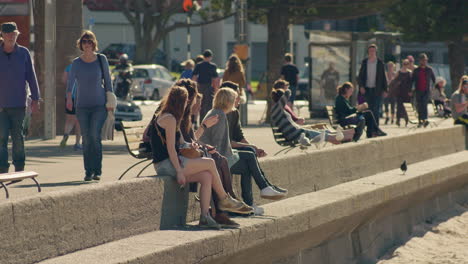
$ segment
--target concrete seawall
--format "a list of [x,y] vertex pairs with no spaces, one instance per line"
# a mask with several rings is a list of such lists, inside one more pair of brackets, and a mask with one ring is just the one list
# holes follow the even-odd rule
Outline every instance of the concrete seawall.
[[[30,198],[0,204],[0,222],[8,227],[0,232],[0,263],[30,263],[139,234],[147,233],[159,229],[164,188],[161,179],[145,178],[112,183],[78,187],[72,190],[34,195]],[[351,181],[395,168],[405,159],[411,164],[428,159],[463,151],[465,146],[464,129],[460,127],[452,127],[424,131],[396,137],[380,138],[357,144],[351,143],[320,151],[315,151],[305,154],[282,156],[264,159],[261,163],[264,170],[273,183],[288,188],[291,196],[302,195],[311,195],[315,198],[327,194],[328,189],[316,193],[312,192],[340,184]],[[199,211],[198,206],[191,200],[189,207],[188,220],[195,220]],[[292,198],[278,203],[265,205],[268,215],[270,206],[278,204],[299,202],[296,206],[301,206],[299,197]],[[330,211],[325,211],[325,216],[338,217]],[[238,232],[249,232],[249,227],[243,228]],[[294,226],[294,224],[284,220],[284,224]],[[263,204],[268,201],[259,199],[258,203]]]
[[373,263],[390,248],[406,241],[411,234],[414,225],[431,219],[434,215],[451,207],[458,203],[462,204],[468,202],[468,150],[414,164],[406,175],[402,175],[399,170],[393,170],[342,184],[321,191],[301,195],[277,202],[265,205],[268,216],[240,219],[241,228],[221,231],[155,231],[106,244],[42,262],[42,264],[104,263],[139,263],[245,263],[304,264],[308,263],[329,264]]

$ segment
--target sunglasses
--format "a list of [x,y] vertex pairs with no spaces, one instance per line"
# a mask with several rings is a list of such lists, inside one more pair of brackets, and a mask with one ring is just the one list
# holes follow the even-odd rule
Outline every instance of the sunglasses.
[[91,45],[95,43],[91,40],[89,39],[88,39],[82,39],[81,42],[83,44],[90,44]]

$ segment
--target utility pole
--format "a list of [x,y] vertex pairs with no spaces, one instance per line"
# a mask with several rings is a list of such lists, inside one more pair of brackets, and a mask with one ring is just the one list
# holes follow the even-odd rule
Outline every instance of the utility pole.
[[192,11],[188,11],[190,12],[187,12],[187,16],[186,21],[188,26],[187,27],[187,57],[186,59],[188,60],[192,58],[191,53],[191,29],[190,24],[191,26],[191,21]]
[[[237,47],[243,46],[243,45],[248,47],[249,43],[248,36],[248,32],[247,25],[248,27],[247,12],[247,0],[236,0],[236,7],[237,11],[235,27],[236,27],[235,33],[237,41]],[[243,63],[246,77],[246,84],[250,84],[251,78],[250,70],[251,68],[250,56],[248,56],[249,51],[245,56],[239,56]],[[240,112],[241,116],[240,117],[242,126],[248,124],[247,108],[247,104],[240,105]],[[244,86],[239,88],[244,89]]]

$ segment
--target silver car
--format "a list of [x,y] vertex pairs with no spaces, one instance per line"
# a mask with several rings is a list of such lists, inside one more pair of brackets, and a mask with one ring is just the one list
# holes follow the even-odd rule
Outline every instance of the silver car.
[[132,81],[132,88],[131,90],[133,98],[138,98],[146,100],[160,100],[164,96],[165,96],[174,83],[175,79],[165,67],[160,65],[154,64],[147,65],[137,65],[133,67],[134,71]]

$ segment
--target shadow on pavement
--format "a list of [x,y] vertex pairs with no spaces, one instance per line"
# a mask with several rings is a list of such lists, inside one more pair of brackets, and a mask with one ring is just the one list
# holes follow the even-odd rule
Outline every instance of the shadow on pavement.
[[[82,156],[82,151],[74,151],[71,145],[63,149],[58,146],[52,145],[28,145],[30,146],[25,146],[26,156],[28,159],[32,157],[44,158],[45,157],[64,157],[75,156],[79,157]],[[121,155],[127,153],[126,146],[124,145],[103,145],[103,155]]]
[[[39,185],[42,187],[51,187],[70,186],[74,186],[85,185],[94,183],[96,182],[74,181],[69,181],[67,182],[48,183],[45,183]],[[36,188],[36,185],[34,184],[28,184],[26,185],[18,185],[10,187],[12,188],[29,188],[33,187]]]

